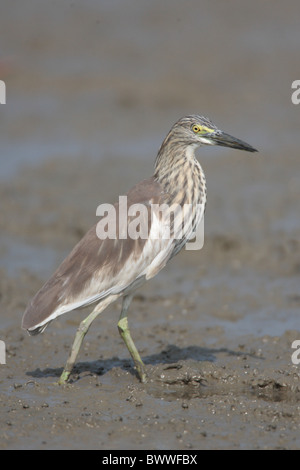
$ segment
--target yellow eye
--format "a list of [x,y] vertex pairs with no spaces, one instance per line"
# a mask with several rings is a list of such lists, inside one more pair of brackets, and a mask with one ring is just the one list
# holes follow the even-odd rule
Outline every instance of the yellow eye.
[[193,125],[192,128],[193,132],[197,133],[200,132],[201,129],[199,125]]

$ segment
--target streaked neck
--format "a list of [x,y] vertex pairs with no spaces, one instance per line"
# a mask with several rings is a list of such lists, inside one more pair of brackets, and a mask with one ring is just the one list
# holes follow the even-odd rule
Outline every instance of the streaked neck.
[[189,145],[183,144],[179,141],[175,144],[173,138],[171,144],[166,137],[159,151],[155,163],[154,179],[163,185],[167,184],[169,188],[170,183],[176,181],[179,175],[185,174],[188,178],[189,173],[193,173],[196,169],[197,173],[202,170],[200,165],[195,156],[195,151],[198,146],[197,144],[193,144]]

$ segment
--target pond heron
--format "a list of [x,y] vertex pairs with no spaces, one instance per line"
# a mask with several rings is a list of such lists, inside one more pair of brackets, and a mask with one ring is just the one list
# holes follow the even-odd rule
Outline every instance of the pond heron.
[[[164,140],[158,152],[152,177],[137,184],[127,194],[128,207],[138,204],[146,208],[139,222],[147,222],[146,237],[128,237],[128,225],[132,218],[129,213],[124,217],[120,217],[120,203],[115,204],[114,208],[117,215],[116,237],[98,237],[97,224],[90,229],[30,302],[23,316],[22,326],[31,336],[42,332],[50,322],[60,315],[95,303],[94,309],[79,325],[68,360],[59,380],[60,385],[66,383],[70,376],[83,339],[95,318],[111,303],[122,297],[122,307],[118,325],[119,332],[126,345],[135,365],[138,376],[142,382],[146,381],[145,366],[132,339],[128,325],[127,314],[135,290],[158,273],[185,245],[194,233],[204,214],[206,202],[206,185],[205,176],[201,166],[195,156],[195,150],[201,145],[218,145],[253,152],[257,151],[252,146],[219,130],[208,118],[197,115],[190,115],[182,118],[175,123]],[[184,214],[177,210],[171,214],[173,207],[188,207]],[[161,207],[168,208],[161,211]]]

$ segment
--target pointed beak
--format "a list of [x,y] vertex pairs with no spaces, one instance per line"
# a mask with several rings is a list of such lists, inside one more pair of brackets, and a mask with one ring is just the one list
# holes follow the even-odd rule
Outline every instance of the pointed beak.
[[257,152],[257,150],[245,142],[230,135],[220,131],[213,134],[211,134],[210,137],[211,141],[216,145],[233,148],[250,152]]

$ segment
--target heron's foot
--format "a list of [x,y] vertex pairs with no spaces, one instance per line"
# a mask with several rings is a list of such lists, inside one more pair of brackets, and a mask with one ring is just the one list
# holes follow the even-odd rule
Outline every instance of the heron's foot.
[[136,364],[136,369],[140,380],[142,384],[147,382],[147,375],[145,371],[145,367],[143,362]]
[[67,384],[68,381],[71,373],[72,372],[64,370],[59,379],[58,383],[59,385],[63,385]]
[[122,313],[118,324],[118,328],[120,335],[124,341],[129,352],[134,362],[136,369],[138,375],[141,382],[144,383],[146,382],[146,375],[145,368],[144,364],[134,343],[131,337],[128,325],[128,319],[127,321],[126,311]]

